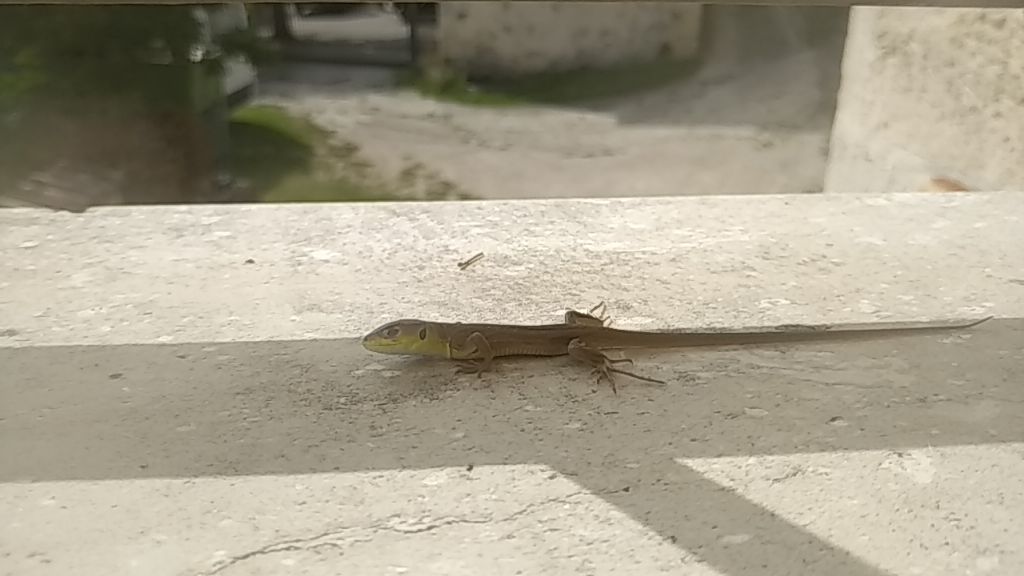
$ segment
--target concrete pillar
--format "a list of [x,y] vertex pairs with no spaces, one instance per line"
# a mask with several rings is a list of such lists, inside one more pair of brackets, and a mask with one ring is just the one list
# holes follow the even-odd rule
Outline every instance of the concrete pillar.
[[959,187],[934,182],[941,179],[956,180],[974,190],[1024,190],[1024,10],[995,9],[888,8],[858,7],[851,10],[837,111],[833,129],[824,192],[869,192],[939,190]]
[[481,74],[514,74],[606,66],[665,57],[682,60],[696,56],[699,42],[701,6],[654,2],[634,2],[626,3],[592,2],[565,3],[561,2],[458,2],[439,4],[437,46],[440,58],[467,72]]

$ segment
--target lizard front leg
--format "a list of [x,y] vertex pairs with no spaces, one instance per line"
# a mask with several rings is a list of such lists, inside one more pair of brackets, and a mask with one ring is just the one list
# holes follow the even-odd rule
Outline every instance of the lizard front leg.
[[484,335],[479,332],[472,332],[462,344],[452,349],[452,357],[458,361],[457,372],[475,374],[479,377],[483,372],[491,370],[493,366],[494,352],[490,344]]
[[[566,310],[564,317],[565,324],[582,325],[605,326],[611,323],[611,318],[604,315],[607,309],[603,301],[586,312],[586,313],[574,310]],[[602,310],[600,315],[594,315],[598,309]]]
[[614,365],[620,363],[632,363],[631,359],[613,359],[609,357],[599,349],[590,347],[580,338],[574,338],[568,345],[568,353],[570,357],[593,367],[593,372],[597,377],[597,382],[600,383],[602,379],[607,379],[614,393],[617,394],[617,389],[613,373],[625,375],[643,381],[665,385],[664,381],[646,377],[615,368]]

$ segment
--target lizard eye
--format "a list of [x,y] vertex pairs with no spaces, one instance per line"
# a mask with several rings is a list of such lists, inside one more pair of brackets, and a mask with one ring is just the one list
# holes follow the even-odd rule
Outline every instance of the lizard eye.
[[399,329],[396,327],[390,327],[383,332],[383,336],[386,338],[391,339],[395,338],[399,334]]
[[426,327],[422,327],[419,331],[418,335],[420,340],[425,340],[427,336],[427,331]]

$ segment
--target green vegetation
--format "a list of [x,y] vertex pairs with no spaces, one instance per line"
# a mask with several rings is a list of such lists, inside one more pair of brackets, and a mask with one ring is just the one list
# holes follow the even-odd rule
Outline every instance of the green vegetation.
[[414,71],[410,71],[399,74],[397,83],[401,86],[412,88],[422,95],[434,99],[462,104],[486,107],[520,106],[530,104],[530,100],[514,93],[504,92],[492,87],[485,88],[458,77],[432,78]]
[[179,77],[182,68],[189,64],[189,49],[199,40],[200,28],[189,6],[4,6],[0,23],[0,83],[2,100],[9,105],[27,105],[39,97],[55,97],[70,93],[83,97],[139,99],[164,105],[187,105],[188,96]]
[[249,106],[240,109],[233,115],[230,126],[232,143],[231,168],[238,177],[248,183],[254,200],[269,202],[317,202],[469,199],[469,195],[462,192],[453,184],[431,174],[421,164],[411,164],[394,179],[387,179],[376,173],[371,164],[361,157],[358,147],[352,144],[340,144],[332,141],[328,133],[310,121],[290,115],[283,109],[273,106]]
[[414,89],[425,96],[445,101],[477,106],[497,107],[536,104],[576,104],[604,100],[645,91],[667,85],[691,75],[695,69],[694,62],[662,59],[656,61],[618,65],[599,69],[582,69],[560,72],[544,72],[504,78],[482,78],[472,81],[451,71],[429,66],[425,72],[404,74],[399,80],[400,84]]
[[[213,180],[215,146],[202,113],[220,100],[223,59],[212,52],[199,62],[194,61],[195,49],[201,45],[202,26],[194,5],[149,6],[145,5],[34,5],[0,7],[0,127],[5,131],[0,141],[0,171],[6,175],[0,185],[16,186],[31,173],[49,173],[63,165],[64,173],[94,176],[108,183],[113,198],[130,203],[201,201]],[[247,30],[216,38],[223,55],[244,54],[258,61],[271,58],[273,51]]]
[[[198,64],[189,57],[200,40],[201,25],[194,6],[115,5],[111,6],[13,6],[0,8],[0,129],[0,187],[15,187],[35,173],[48,174],[60,166],[65,174],[88,174],[108,184],[110,201],[131,203],[202,202],[220,193],[213,186],[219,141],[214,129],[223,61],[214,51]],[[229,122],[228,166],[246,187],[232,194],[233,199],[270,202],[429,199],[462,199],[470,196],[415,163],[393,178],[381,177],[352,144],[337,143],[326,131],[277,107],[251,106],[236,110]],[[256,64],[274,63],[280,55],[274,46],[247,30],[218,34],[215,44],[227,54],[243,54]]]

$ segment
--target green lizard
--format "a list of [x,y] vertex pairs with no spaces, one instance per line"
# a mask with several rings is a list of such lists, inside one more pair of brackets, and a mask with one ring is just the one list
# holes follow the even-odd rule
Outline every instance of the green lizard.
[[600,305],[588,313],[568,310],[562,323],[541,325],[518,325],[471,323],[454,323],[406,319],[389,322],[362,337],[362,347],[376,353],[410,355],[450,359],[458,363],[458,372],[479,374],[492,369],[494,358],[512,356],[568,356],[592,367],[599,381],[607,378],[614,393],[618,393],[612,374],[617,373],[645,381],[664,384],[664,382],[617,369],[614,364],[633,362],[628,359],[612,359],[602,351],[611,349],[664,348],[763,344],[836,339],[864,338],[968,328],[989,320],[992,316],[969,321],[907,322],[813,326],[809,325],[791,325],[752,331],[652,332],[615,329],[605,325],[607,319],[592,314]]

